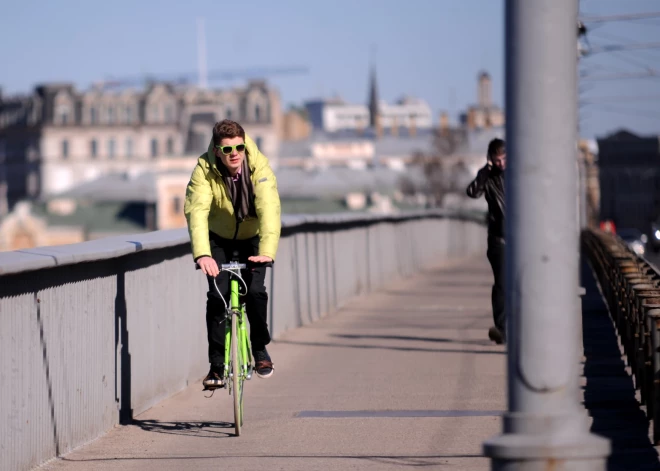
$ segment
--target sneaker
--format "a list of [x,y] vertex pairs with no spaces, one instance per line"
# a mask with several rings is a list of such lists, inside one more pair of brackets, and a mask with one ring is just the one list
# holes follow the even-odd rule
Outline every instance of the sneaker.
[[273,364],[269,355],[265,348],[262,350],[254,352],[255,366],[255,371],[257,375],[261,378],[266,378],[271,376],[274,371]]
[[223,388],[225,386],[223,377],[224,371],[224,366],[218,367],[211,366],[208,375],[204,378],[203,382],[204,390],[211,390],[219,388]]
[[496,327],[491,327],[488,332],[489,339],[499,345],[507,343],[506,342],[505,338],[502,332]]

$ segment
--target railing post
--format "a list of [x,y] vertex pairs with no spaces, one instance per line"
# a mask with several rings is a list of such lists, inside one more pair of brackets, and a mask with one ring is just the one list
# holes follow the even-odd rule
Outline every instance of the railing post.
[[586,412],[579,402],[576,392],[579,359],[576,331],[576,314],[580,312],[578,264],[579,236],[576,199],[577,195],[577,22],[578,0],[558,0],[551,2],[520,0],[506,0],[506,61],[507,158],[508,164],[506,184],[507,238],[508,389],[508,411],[504,417],[502,434],[485,442],[484,451],[492,460],[492,470],[520,471],[545,469],[592,471],[606,469],[609,441],[590,434]]

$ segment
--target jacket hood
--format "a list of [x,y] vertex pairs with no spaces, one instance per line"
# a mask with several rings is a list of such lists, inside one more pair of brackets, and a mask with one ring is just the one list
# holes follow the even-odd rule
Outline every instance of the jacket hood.
[[215,156],[214,141],[212,137],[208,146],[206,156],[207,154],[207,159],[211,168],[217,175],[222,175],[218,167],[216,155]]

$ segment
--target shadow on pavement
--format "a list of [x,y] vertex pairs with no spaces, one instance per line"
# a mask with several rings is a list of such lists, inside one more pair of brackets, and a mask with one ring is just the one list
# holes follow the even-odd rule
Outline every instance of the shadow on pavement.
[[147,432],[152,432],[168,434],[188,436],[208,438],[222,438],[234,436],[234,424],[225,422],[163,422],[152,420],[137,420],[133,419],[132,425],[136,426]]
[[473,350],[451,349],[439,349],[412,347],[405,347],[386,345],[362,345],[338,343],[318,342],[303,342],[284,340],[278,340],[277,343],[293,345],[320,347],[352,348],[365,349],[382,349],[400,351],[415,351],[441,353],[461,353],[495,355],[504,355],[507,353],[502,350]]
[[364,335],[356,334],[332,334],[333,337],[348,339],[371,339],[394,340],[416,341],[421,342],[453,343],[468,344],[483,346],[493,346],[493,342],[486,340],[479,340],[457,339],[445,338],[425,337],[421,337],[397,335],[374,335],[368,334]]
[[368,455],[364,456],[310,454],[308,455],[258,455],[242,454],[230,455],[202,456],[181,456],[159,457],[123,457],[78,459],[60,458],[61,461],[78,462],[119,461],[162,461],[222,459],[229,458],[272,459],[290,460],[303,459],[307,460],[311,459],[328,460],[347,460],[368,461],[385,464],[394,465],[405,467],[424,467],[437,466],[443,464],[448,464],[446,460],[453,459],[465,459],[484,458],[481,454],[432,455],[395,455],[389,456],[385,455],[379,456]]
[[626,370],[626,366],[618,342],[616,331],[589,267],[584,263],[583,270],[583,285],[586,289],[586,295],[582,297],[584,354],[586,359],[584,365],[584,375],[586,379],[584,390],[584,404],[593,420],[591,432],[607,438],[611,441],[612,450],[607,469],[611,471],[648,470],[660,470],[660,462],[659,457],[649,438],[649,422],[636,397],[633,380]]

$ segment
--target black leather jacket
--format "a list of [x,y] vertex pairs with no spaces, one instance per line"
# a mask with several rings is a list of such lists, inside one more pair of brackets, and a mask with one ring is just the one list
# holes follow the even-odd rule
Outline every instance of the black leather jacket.
[[505,218],[504,173],[495,167],[489,169],[487,164],[478,173],[476,177],[467,187],[466,192],[468,196],[475,199],[480,198],[484,193],[488,206],[488,232],[489,238],[495,238],[504,240]]

